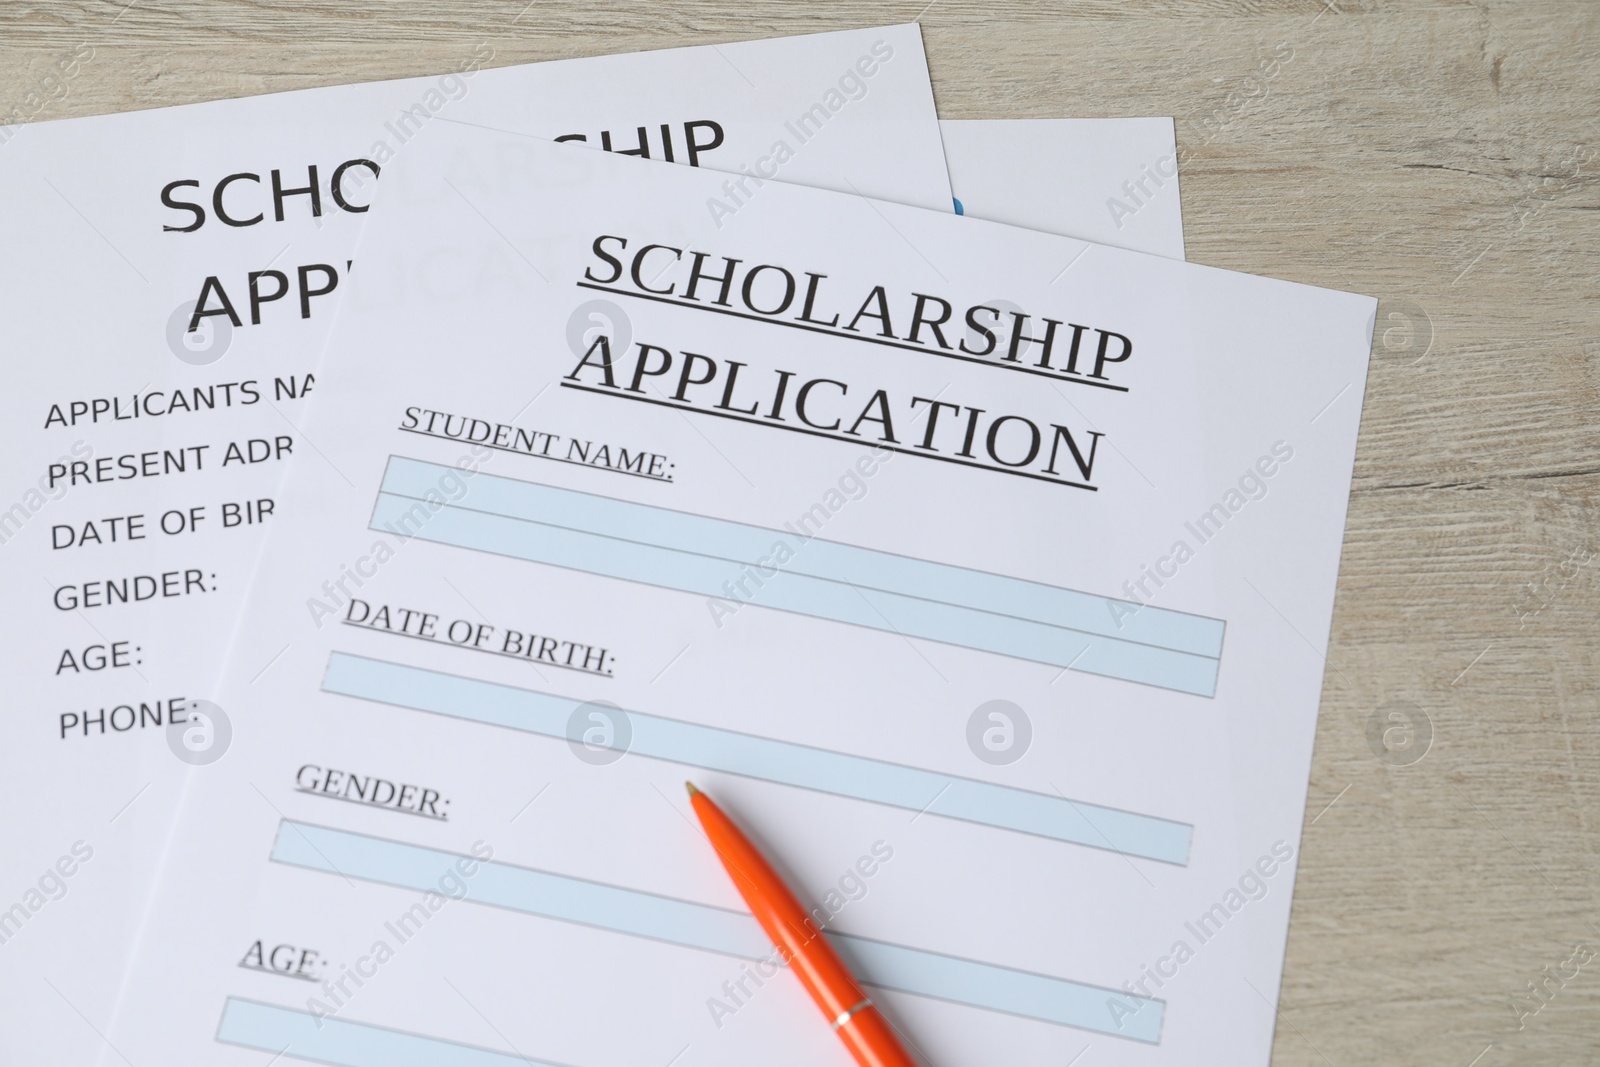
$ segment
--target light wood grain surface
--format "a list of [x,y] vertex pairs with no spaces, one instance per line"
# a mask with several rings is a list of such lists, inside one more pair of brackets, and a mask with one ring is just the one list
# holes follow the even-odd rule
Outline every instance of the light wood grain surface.
[[[1194,261],[1377,295],[1382,301],[1356,467],[1275,1046],[1277,1065],[1411,1064],[1450,1067],[1600,1063],[1600,958],[1557,985],[1577,941],[1600,947],[1600,181],[1600,3],[1544,0],[1205,0],[1031,4],[1002,0],[824,4],[670,0],[582,5],[503,0],[241,2],[9,0],[0,9],[0,109],[40,120],[444,70],[485,42],[498,64],[920,20],[944,118],[1176,115],[1188,249]],[[1369,743],[1369,722],[1379,711],[1412,714],[1432,747],[1409,765],[1380,760]],[[61,55],[84,43],[94,51],[64,96],[35,109],[30,95]],[[1548,1004],[1520,1022],[1513,1005],[1531,980],[1546,983]],[[1254,77],[1263,58],[1293,52],[1271,78]]]

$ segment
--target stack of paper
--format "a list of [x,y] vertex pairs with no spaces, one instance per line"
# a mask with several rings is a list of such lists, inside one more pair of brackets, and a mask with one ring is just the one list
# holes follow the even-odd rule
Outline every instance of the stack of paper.
[[863,982],[926,1063],[1063,1064],[1093,1045],[1098,1063],[1263,1065],[1268,1057],[1375,301],[1184,263],[1172,121],[939,122],[915,25],[495,69],[476,53],[441,75],[6,129],[0,189],[14,207],[0,300],[10,339],[0,541],[13,690],[0,781],[10,818],[0,902],[0,1054],[27,1063],[817,1064],[846,1061],[706,850],[680,789],[686,776],[714,791],[777,859]]

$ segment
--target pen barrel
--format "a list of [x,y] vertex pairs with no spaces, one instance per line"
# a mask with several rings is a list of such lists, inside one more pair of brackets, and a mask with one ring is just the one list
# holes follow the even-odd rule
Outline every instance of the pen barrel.
[[692,805],[721,860],[761,927],[861,1067],[916,1067],[915,1062],[904,1052],[889,1023],[862,990],[815,921],[753,843],[733,823],[719,807],[702,793],[692,794]]
[[864,1004],[870,1004],[868,997],[809,916],[795,902],[792,910],[784,907],[752,907],[756,917],[782,957],[829,1021],[836,1024]]
[[917,1067],[914,1060],[904,1051],[890,1025],[875,1005],[870,1004],[854,1013],[846,1021],[835,1028],[839,1036],[860,1067]]

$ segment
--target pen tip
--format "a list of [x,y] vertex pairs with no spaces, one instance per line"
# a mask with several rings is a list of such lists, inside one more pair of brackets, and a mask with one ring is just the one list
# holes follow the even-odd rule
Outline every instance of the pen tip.
[[688,794],[692,797],[699,795],[701,791],[690,781],[686,781],[685,786]]

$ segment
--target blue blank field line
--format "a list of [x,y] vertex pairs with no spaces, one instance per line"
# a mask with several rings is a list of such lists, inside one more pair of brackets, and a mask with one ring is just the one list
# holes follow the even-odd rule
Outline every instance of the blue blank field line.
[[392,1029],[330,1017],[316,1018],[311,1013],[231,996],[226,1000],[215,1038],[218,1042],[337,1067],[480,1067],[564,1067],[551,1061],[537,1060]]
[[[1140,1009],[1115,1021],[1108,1005],[1114,999],[1125,1008],[1131,1000],[1126,992],[830,931],[828,938],[862,981],[874,986],[1150,1043],[1158,1043],[1165,1002],[1134,997]],[[772,946],[751,914],[531,868],[473,859],[478,869],[467,881],[466,901],[753,961],[772,954]],[[273,862],[419,891],[438,891],[441,877],[465,857],[437,849],[291,820],[282,820],[270,857]]]
[[[1193,828],[1186,823],[835,751],[629,710],[630,754],[797,787],[1179,865],[1186,865]],[[340,652],[332,652],[323,680],[322,691],[566,740],[571,713],[583,702],[571,698]]]
[[809,536],[799,526],[807,516],[776,530],[478,472],[459,500],[445,501],[437,488],[445,476],[460,477],[455,468],[391,455],[369,524],[374,530],[397,529],[426,540],[704,596],[727,598],[731,584],[744,583],[740,599],[766,607],[1209,697],[1215,692],[1225,626],[1220,620],[1115,599]]

